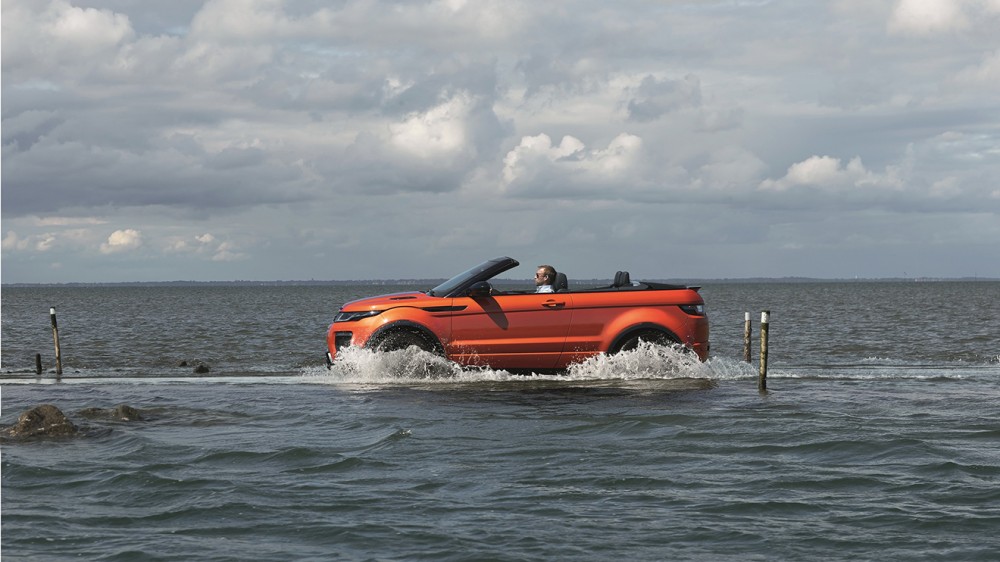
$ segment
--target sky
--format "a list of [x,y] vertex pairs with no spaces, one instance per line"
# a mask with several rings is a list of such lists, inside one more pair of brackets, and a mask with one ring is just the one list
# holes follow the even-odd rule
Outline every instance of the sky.
[[620,1],[416,0],[4,0],[2,4],[2,283],[445,278],[487,259],[505,255],[520,260],[528,277],[538,264],[551,264],[571,278],[611,278],[616,270],[630,270],[633,279],[792,277],[1000,277],[1000,32],[1000,0],[624,0]]

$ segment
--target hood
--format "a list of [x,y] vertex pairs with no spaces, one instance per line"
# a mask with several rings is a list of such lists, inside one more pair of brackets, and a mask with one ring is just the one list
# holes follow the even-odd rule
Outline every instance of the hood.
[[386,310],[401,306],[414,307],[431,306],[440,305],[444,299],[440,297],[432,297],[422,292],[413,291],[415,292],[403,292],[369,297],[348,302],[341,307],[342,311]]

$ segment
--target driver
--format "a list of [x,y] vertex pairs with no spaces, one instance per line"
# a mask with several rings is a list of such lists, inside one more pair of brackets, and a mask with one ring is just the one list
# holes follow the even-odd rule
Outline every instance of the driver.
[[556,277],[556,271],[552,265],[539,265],[535,277],[536,293],[550,293],[554,292],[554,285]]

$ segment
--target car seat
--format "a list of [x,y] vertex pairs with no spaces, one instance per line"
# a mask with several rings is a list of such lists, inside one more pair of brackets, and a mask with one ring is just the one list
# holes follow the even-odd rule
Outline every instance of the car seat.
[[567,277],[564,273],[558,272],[556,274],[555,284],[553,288],[555,292],[566,291],[568,290],[568,281]]
[[618,288],[631,285],[630,277],[629,272],[625,271],[618,271],[615,275],[614,281],[612,287]]

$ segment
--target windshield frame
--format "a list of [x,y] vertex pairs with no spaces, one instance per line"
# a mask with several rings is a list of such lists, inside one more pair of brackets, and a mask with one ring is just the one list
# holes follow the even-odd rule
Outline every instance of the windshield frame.
[[426,295],[436,297],[451,297],[460,296],[474,284],[480,281],[488,280],[500,273],[508,270],[519,265],[518,261],[508,257],[499,257],[484,262],[457,275],[428,291]]

